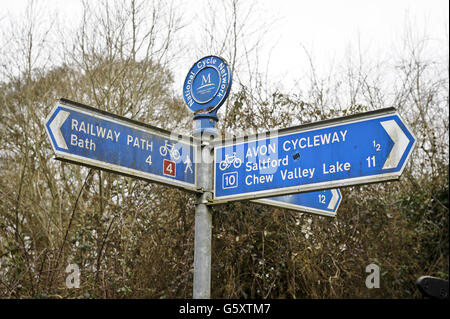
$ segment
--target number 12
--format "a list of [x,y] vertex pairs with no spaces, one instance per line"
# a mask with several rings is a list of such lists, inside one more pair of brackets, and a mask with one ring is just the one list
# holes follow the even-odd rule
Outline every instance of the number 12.
[[319,199],[319,203],[325,204],[326,196],[322,194],[320,194],[318,195]]

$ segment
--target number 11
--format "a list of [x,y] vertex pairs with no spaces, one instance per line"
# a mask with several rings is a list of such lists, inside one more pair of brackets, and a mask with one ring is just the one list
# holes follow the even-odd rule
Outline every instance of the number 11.
[[368,165],[369,169],[370,167],[374,167],[376,166],[375,161],[375,156],[371,156],[370,158],[370,156],[366,158]]

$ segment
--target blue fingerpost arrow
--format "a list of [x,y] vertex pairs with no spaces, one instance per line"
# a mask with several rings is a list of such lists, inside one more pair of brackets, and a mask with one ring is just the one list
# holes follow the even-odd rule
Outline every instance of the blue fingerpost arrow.
[[329,189],[331,190],[326,190],[302,193],[265,198],[258,199],[251,201],[257,203],[264,204],[276,207],[289,209],[319,215],[331,217],[335,217],[342,198],[341,193],[339,189]]
[[214,185],[214,203],[220,203],[232,200],[251,199],[326,189],[398,179],[402,172],[415,144],[415,138],[393,107],[352,116],[308,124],[275,132],[264,133],[262,137],[257,135],[218,143],[215,148]]
[[64,99],[60,99],[46,120],[46,129],[57,159],[64,160],[87,166],[95,167],[126,175],[132,176],[181,188],[191,191],[199,191],[196,186],[196,171],[198,144],[194,138],[186,137],[161,129],[74,102]]

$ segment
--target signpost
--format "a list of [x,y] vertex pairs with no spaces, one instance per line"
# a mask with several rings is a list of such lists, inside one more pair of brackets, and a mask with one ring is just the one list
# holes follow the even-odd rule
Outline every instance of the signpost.
[[207,56],[196,62],[188,72],[183,88],[183,96],[187,106],[194,114],[194,137],[185,137],[181,135],[61,98],[47,118],[45,126],[57,159],[110,171],[172,186],[198,193],[195,214],[194,271],[193,298],[210,298],[211,270],[211,244],[212,224],[211,205],[246,199],[259,203],[315,214],[334,217],[342,199],[339,187],[398,179],[402,172],[415,144],[415,139],[394,108],[390,108],[347,117],[304,125],[273,132],[226,141],[215,141],[218,135],[216,127],[218,110],[230,93],[232,80],[231,69],[225,60],[216,56]]
[[263,137],[244,137],[239,140],[227,141],[215,148],[214,183],[214,203],[221,203],[234,200],[253,199],[346,186],[399,179],[415,143],[415,139],[394,108],[389,108],[333,120],[324,121],[278,131],[278,134],[267,134]]
[[211,271],[211,253],[212,219],[211,209],[208,204],[212,194],[212,157],[207,145],[218,136],[216,126],[218,109],[224,103],[230,92],[232,80],[232,75],[228,64],[223,58],[215,56],[207,56],[194,63],[187,75],[183,87],[183,96],[187,106],[194,114],[194,136],[199,137],[202,144],[202,160],[199,164],[199,186],[205,192],[198,196],[195,212],[194,266],[193,295],[194,299],[210,299]]
[[331,217],[335,217],[342,198],[341,193],[339,189],[331,189],[327,190],[294,194],[257,199],[251,201],[257,203],[264,204],[276,207],[289,209],[319,215]]
[[140,178],[173,186],[190,191],[198,192],[196,181],[196,168],[199,145],[194,138],[177,135],[167,131],[112,114],[81,104],[64,99],[60,99],[46,120],[46,129],[57,159],[63,160]]

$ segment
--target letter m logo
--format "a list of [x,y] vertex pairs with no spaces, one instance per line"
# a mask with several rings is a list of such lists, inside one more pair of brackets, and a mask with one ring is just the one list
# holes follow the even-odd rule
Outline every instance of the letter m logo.
[[207,76],[203,75],[202,76],[202,80],[201,85],[204,86],[210,84],[211,84],[210,74],[209,72]]

